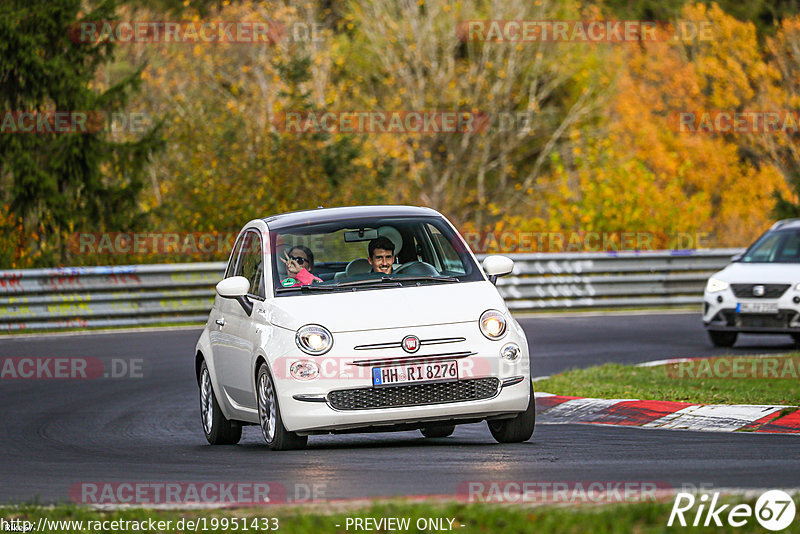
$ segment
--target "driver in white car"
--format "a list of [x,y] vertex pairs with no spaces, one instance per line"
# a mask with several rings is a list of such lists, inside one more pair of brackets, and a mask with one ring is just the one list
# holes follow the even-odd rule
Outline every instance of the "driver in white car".
[[368,247],[368,260],[372,268],[371,272],[387,274],[388,275],[392,274],[393,265],[395,257],[394,254],[395,245],[390,239],[384,236],[381,236],[370,241]]

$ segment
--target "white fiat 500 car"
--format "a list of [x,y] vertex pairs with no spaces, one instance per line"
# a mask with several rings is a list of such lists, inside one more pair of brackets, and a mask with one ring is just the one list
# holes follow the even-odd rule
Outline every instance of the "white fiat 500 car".
[[703,321],[714,346],[729,347],[735,343],[739,333],[758,334],[789,334],[800,344],[800,219],[789,219],[777,222],[743,253],[733,258],[733,263],[715,274],[708,280],[704,295]]
[[449,221],[432,209],[401,206],[373,206],[308,210],[249,221],[238,236],[206,326],[195,348],[203,430],[210,444],[238,443],[243,425],[258,424],[269,447],[276,450],[303,448],[312,434],[420,429],[425,437],[448,437],[457,424],[487,421],[491,433],[498,442],[522,442],[532,437],[535,413],[527,338],[494,285],[497,277],[511,273],[514,262],[503,256],[488,256],[480,267],[468,246]]

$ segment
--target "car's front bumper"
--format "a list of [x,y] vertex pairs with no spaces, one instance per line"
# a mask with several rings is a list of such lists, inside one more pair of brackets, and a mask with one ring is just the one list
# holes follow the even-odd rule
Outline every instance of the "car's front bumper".
[[306,394],[284,395],[278,398],[284,424],[288,430],[304,433],[322,433],[344,431],[355,429],[386,430],[417,428],[433,422],[449,422],[453,423],[474,422],[489,418],[498,418],[515,415],[528,407],[531,389],[529,376],[520,376],[498,381],[497,389],[489,398],[450,402],[445,401],[422,405],[376,408],[337,409],[331,395],[312,395]]
[[[527,339],[519,324],[510,320],[507,334],[495,342],[481,335],[477,322],[453,323],[395,329],[334,333],[335,345],[329,353],[321,356],[308,356],[295,349],[290,355],[270,360],[270,367],[275,383],[282,420],[287,430],[305,433],[340,431],[357,428],[367,429],[384,428],[391,431],[393,425],[419,425],[424,422],[476,420],[514,415],[527,409],[531,388],[530,362]],[[427,380],[433,390],[419,397],[406,388],[410,386],[424,386],[420,383],[373,386],[373,370],[378,367],[438,361],[456,361],[458,381]],[[308,380],[300,380],[291,373],[291,364],[297,360],[313,361],[319,369],[318,377]],[[455,382],[495,380],[496,388],[491,392],[482,387],[478,393],[451,390]],[[400,340],[407,334],[418,335],[421,347],[416,353],[409,353],[400,347]],[[512,341],[520,347],[519,358],[510,361],[500,357],[501,348]],[[342,390],[358,396],[352,403],[342,396]],[[391,347],[384,344],[395,342]]]
[[776,314],[747,314],[737,313],[735,309],[722,309],[704,325],[710,331],[724,331],[757,334],[800,334],[800,313],[796,310],[782,309]]
[[[800,293],[794,289],[787,290],[780,298],[745,298],[737,297],[730,288],[725,290],[713,293],[705,292],[704,297],[703,322],[706,329],[713,331],[722,331],[759,334],[800,334],[800,302],[794,302],[800,299]],[[778,309],[777,313],[741,313],[736,309],[739,303],[755,303],[776,305]]]

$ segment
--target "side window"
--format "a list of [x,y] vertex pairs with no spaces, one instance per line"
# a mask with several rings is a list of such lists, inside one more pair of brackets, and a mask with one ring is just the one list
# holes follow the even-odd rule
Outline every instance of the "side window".
[[780,247],[780,251],[777,260],[785,262],[796,262],[800,257],[800,234],[796,233],[789,233],[783,241]]
[[443,265],[442,270],[460,274],[466,274],[462,261],[458,254],[450,242],[435,226],[428,224],[428,228],[433,239],[433,244],[441,258]]
[[225,273],[224,278],[228,278],[234,276],[235,268],[242,244],[243,241],[246,234],[240,235],[235,244],[226,269]]
[[242,245],[240,259],[236,267],[235,276],[243,276],[250,281],[250,294],[256,297],[265,298],[265,290],[263,280],[263,256],[262,252],[261,239],[258,233],[254,231],[248,231],[245,235]]

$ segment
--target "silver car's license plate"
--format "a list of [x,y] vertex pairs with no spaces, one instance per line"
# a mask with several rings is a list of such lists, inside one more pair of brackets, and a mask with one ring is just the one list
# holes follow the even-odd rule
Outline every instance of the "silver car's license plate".
[[736,311],[738,313],[770,314],[777,314],[779,311],[778,302],[741,302],[737,304]]

